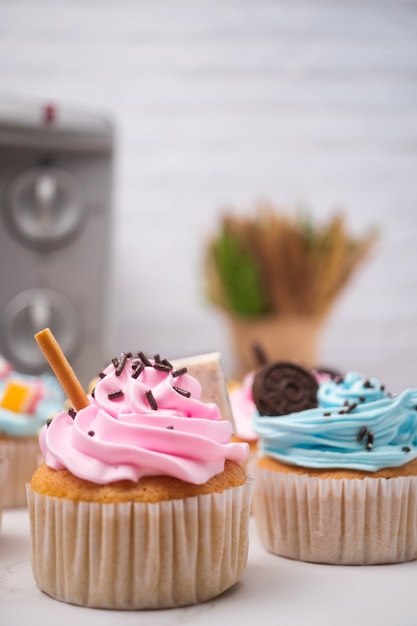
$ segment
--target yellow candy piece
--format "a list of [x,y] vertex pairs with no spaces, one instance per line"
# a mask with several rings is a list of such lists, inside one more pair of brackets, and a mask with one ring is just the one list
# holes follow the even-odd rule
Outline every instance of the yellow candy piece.
[[6,383],[6,387],[2,398],[0,401],[0,407],[18,413],[26,413],[33,409],[33,402],[36,391],[34,387],[26,382],[14,380],[10,380]]

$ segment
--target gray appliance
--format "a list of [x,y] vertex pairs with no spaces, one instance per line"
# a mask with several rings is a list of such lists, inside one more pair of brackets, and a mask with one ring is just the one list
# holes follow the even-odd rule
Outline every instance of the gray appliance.
[[51,370],[34,338],[35,333],[45,327],[50,327],[68,358],[76,374],[84,386],[97,374],[108,359],[109,303],[111,284],[111,233],[114,130],[110,119],[102,115],[51,104],[37,104],[5,101],[0,98],[0,354],[12,362],[18,371],[33,374]]

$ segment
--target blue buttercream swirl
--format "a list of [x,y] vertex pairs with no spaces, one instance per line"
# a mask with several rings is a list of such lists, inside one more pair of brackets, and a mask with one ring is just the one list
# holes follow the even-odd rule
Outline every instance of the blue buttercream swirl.
[[407,390],[393,397],[387,394],[376,378],[367,379],[355,372],[349,372],[341,382],[330,380],[321,384],[317,393],[318,407],[284,416],[263,416],[256,412],[253,417],[253,428],[260,438],[258,446],[260,454],[270,456],[289,464],[313,468],[345,468],[369,471],[376,471],[383,468],[400,466],[417,457],[417,390]]
[[[37,435],[48,419],[54,417],[55,414],[63,410],[66,398],[61,386],[53,374],[46,373],[39,376],[28,375],[21,373],[17,373],[13,371],[10,375],[14,380],[31,383],[40,383],[43,391],[42,396],[36,405],[33,413],[20,413],[6,409],[5,407],[0,407],[0,434],[15,437],[25,437]],[[8,381],[7,376],[0,379],[0,397],[2,397]]]

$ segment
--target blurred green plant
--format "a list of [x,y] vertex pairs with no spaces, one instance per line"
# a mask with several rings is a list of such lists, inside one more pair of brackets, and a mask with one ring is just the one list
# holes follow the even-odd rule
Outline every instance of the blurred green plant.
[[300,211],[293,217],[265,204],[257,208],[253,217],[239,216],[229,212],[223,214],[218,232],[208,242],[205,253],[204,265],[207,297],[214,305],[232,314],[248,317],[262,316],[268,314],[322,316],[326,314],[342,290],[370,252],[377,238],[377,231],[373,229],[362,237],[353,237],[347,230],[344,214],[338,213],[331,217],[327,224],[318,225],[306,211]]

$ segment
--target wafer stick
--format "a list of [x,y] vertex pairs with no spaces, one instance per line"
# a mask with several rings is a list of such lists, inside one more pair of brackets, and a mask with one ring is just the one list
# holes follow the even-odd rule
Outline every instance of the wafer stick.
[[62,386],[75,410],[79,410],[89,405],[89,400],[81,384],[77,378],[72,368],[66,358],[53,334],[49,328],[45,328],[34,336],[45,356],[51,368]]

